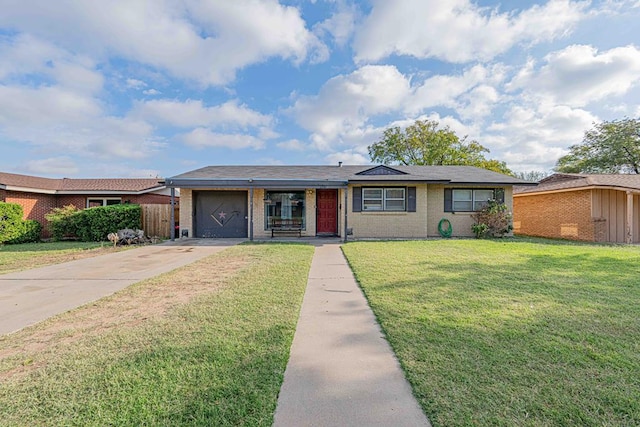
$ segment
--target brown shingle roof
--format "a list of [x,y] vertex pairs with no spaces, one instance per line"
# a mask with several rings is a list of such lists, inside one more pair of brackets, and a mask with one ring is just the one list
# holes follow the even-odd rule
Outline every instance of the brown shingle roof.
[[640,190],[640,175],[634,174],[554,174],[540,181],[537,187],[514,187],[514,194],[519,194],[566,190],[579,189],[591,187],[609,187],[618,188],[621,190]]
[[108,179],[104,178],[92,179],[72,179],[68,178],[58,179],[54,179],[0,172],[0,183],[6,186],[24,188],[47,191],[62,192],[72,191],[76,192],[80,191],[90,193],[94,191],[135,192],[162,188],[164,185],[159,183],[159,179],[118,178]]

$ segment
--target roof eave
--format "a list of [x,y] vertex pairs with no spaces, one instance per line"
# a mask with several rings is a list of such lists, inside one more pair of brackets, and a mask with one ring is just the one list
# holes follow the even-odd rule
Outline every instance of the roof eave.
[[518,197],[533,195],[542,195],[547,194],[569,192],[574,191],[595,190],[593,189],[602,190],[609,190],[622,191],[631,193],[636,194],[640,194],[640,189],[636,189],[627,187],[592,185],[585,186],[557,189],[531,191],[520,193],[514,193],[513,196]]
[[347,186],[347,181],[337,180],[312,180],[290,179],[256,179],[252,178],[232,179],[213,179],[191,178],[167,178],[165,181],[167,188],[286,188],[290,189],[325,188],[342,188]]
[[56,194],[57,190],[40,189],[38,188],[23,187],[8,185],[4,187],[7,191],[26,192],[30,193],[49,194]]
[[394,179],[392,180],[380,178],[376,179],[351,179],[347,182],[350,184],[383,184],[388,185],[395,184],[410,183],[439,184],[448,184],[452,181],[448,180],[432,180],[416,178],[408,178],[404,175],[401,179]]
[[472,181],[474,182],[466,181],[453,181],[449,183],[452,185],[492,185],[515,186],[537,186],[537,183],[522,183],[518,182],[516,183],[512,182],[496,181]]

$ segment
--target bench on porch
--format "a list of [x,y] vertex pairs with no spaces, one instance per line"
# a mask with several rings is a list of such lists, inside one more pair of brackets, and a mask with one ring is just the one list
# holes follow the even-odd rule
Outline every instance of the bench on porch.
[[283,219],[279,218],[271,218],[271,237],[273,238],[275,233],[292,233],[297,232],[299,237],[301,237],[302,225],[302,219],[300,218]]

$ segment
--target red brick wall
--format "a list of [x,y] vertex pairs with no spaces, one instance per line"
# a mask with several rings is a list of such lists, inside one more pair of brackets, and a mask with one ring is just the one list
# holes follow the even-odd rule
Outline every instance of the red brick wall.
[[30,219],[39,221],[43,224],[45,223],[45,219],[44,215],[49,212],[52,208],[56,207],[56,201],[54,195],[23,192],[7,191],[5,201],[8,203],[15,203],[20,205],[23,207],[24,219]]
[[591,190],[574,191],[535,195],[525,195],[513,197],[513,210],[514,234],[543,237],[590,241],[595,241],[595,224],[592,218],[591,209]]

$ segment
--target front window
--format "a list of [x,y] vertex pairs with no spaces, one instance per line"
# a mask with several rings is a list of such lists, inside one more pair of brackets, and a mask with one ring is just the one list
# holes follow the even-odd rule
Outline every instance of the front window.
[[303,229],[306,229],[305,212],[305,191],[299,191],[282,192],[278,191],[268,191],[265,195],[265,229],[271,229],[273,224],[281,224],[285,223],[291,225],[299,226]]
[[452,193],[452,211],[465,212],[478,211],[487,205],[487,201],[494,198],[495,194],[493,189],[454,189]]
[[391,187],[387,188],[363,188],[362,192],[363,208],[364,211],[405,211],[406,189],[403,187]]
[[87,199],[87,208],[103,206],[115,205],[121,203],[121,199],[119,198],[91,198]]

